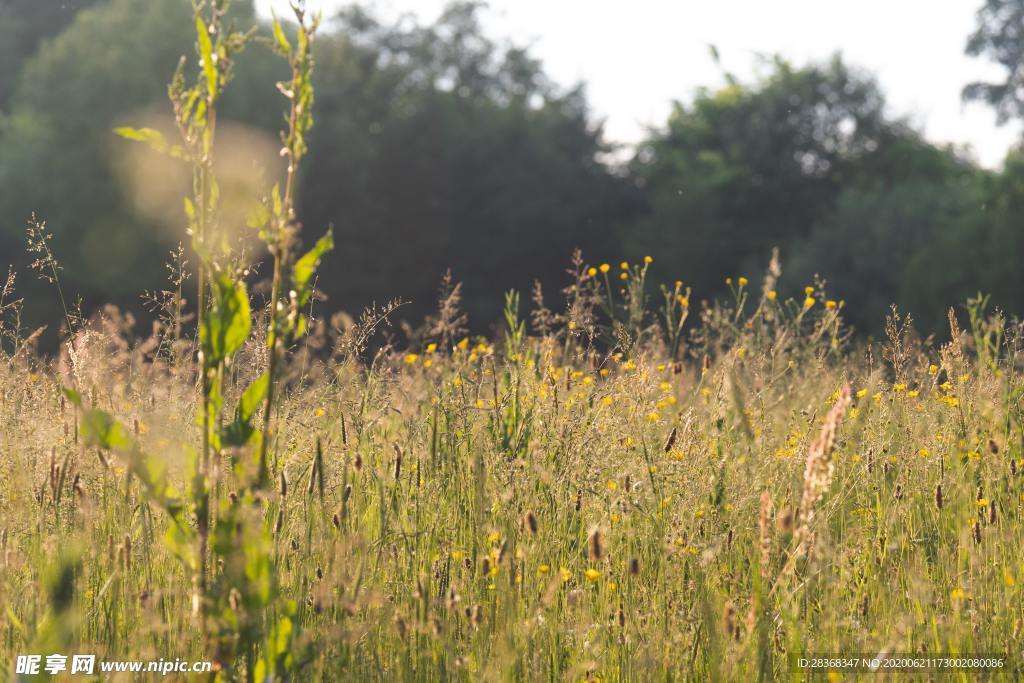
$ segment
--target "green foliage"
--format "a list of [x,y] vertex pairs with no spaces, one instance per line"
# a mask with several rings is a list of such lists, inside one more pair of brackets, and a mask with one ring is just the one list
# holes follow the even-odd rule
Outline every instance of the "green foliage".
[[626,238],[631,255],[655,253],[703,297],[719,290],[725,274],[753,272],[766,262],[772,247],[794,245],[809,235],[815,223],[829,215],[838,194],[894,139],[904,134],[902,125],[885,119],[883,97],[874,82],[836,58],[828,64],[797,69],[779,59],[772,63],[769,74],[749,87],[735,82],[716,92],[702,91],[691,105],[677,103],[665,129],[654,134],[640,149],[631,167],[643,192],[643,213]]
[[41,42],[62,32],[73,21],[79,12],[95,4],[98,0],[67,0],[60,2],[40,2],[36,0],[6,0],[0,4],[0,62],[4,67],[0,72],[0,112],[5,111],[16,84],[23,65],[37,50]]
[[291,280],[295,298],[295,306],[300,310],[309,304],[313,292],[312,279],[317,270],[324,255],[334,248],[333,233],[329,232],[319,239],[313,248],[295,262],[293,267]]
[[1024,3],[1019,0],[984,0],[982,7],[977,11],[975,31],[969,37],[966,47],[966,54],[975,57],[984,56],[997,63],[1006,72],[1002,82],[972,82],[963,88],[964,100],[975,100],[985,102],[994,108],[1000,123],[1024,115],[1024,94],[1021,89],[1024,82],[1024,54],[1021,49],[1022,45],[1021,27],[1024,23]]
[[[628,166],[615,164],[581,85],[559,88],[525,47],[495,41],[482,28],[485,10],[477,3],[453,3],[433,24],[385,23],[367,9],[348,8],[308,46],[294,23],[276,20],[259,23],[249,1],[232,5],[220,36],[193,20],[188,1],[107,0],[73,16],[53,4],[17,1],[4,6],[12,22],[0,22],[0,49],[15,49],[21,86],[9,99],[0,129],[0,246],[19,270],[24,219],[36,210],[60,237],[66,288],[84,297],[87,312],[108,301],[138,309],[137,292],[160,287],[163,255],[180,240],[176,204],[139,202],[134,181],[160,186],[187,170],[204,140],[170,144],[175,125],[164,117],[165,83],[182,51],[197,50],[171,91],[195,76],[193,100],[178,100],[186,127],[205,120],[209,103],[203,93],[214,92],[222,144],[245,149],[223,133],[238,123],[275,150],[280,119],[271,82],[296,105],[296,120],[282,145],[304,155],[302,173],[293,179],[292,202],[310,225],[333,225],[345,259],[318,279],[333,308],[351,310],[399,296],[413,300],[408,316],[424,315],[435,294],[437,276],[451,266],[470,295],[463,303],[476,330],[490,323],[506,289],[528,292],[533,275],[550,291],[575,246],[606,259],[658,254],[659,274],[692,287],[695,302],[723,292],[722,278],[761,267],[775,245],[788,269],[784,287],[801,287],[816,270],[842,284],[838,294],[853,304],[859,295],[848,284],[872,282],[860,305],[849,307],[860,330],[872,330],[889,301],[913,308],[925,327],[945,315],[932,302],[963,298],[977,282],[999,306],[1020,310],[1019,277],[1010,257],[1019,238],[1010,217],[1021,168],[1011,159],[996,177],[924,141],[902,121],[890,117],[874,80],[839,60],[801,67],[772,59],[751,84],[727,76],[725,86],[680,103],[662,129],[653,131]],[[896,267],[902,275],[876,278],[872,262],[834,254],[814,264],[824,244],[864,242],[865,229],[901,252],[899,233],[928,234],[928,248]],[[1005,64],[1009,75],[1000,92],[1012,94],[1015,2],[991,0],[984,5],[971,49]],[[216,213],[228,226],[240,222],[227,209],[240,190],[221,174],[205,210],[193,204],[193,236]],[[253,245],[235,230],[224,230],[199,249],[215,260]],[[39,285],[24,281],[21,292],[41,302],[24,313],[29,327],[60,319],[61,309],[38,296]],[[139,164],[114,130],[143,141],[172,160]],[[934,262],[949,263],[961,276],[942,279]],[[273,48],[237,52],[250,36]],[[31,23],[25,48],[9,35]],[[900,215],[911,228],[880,230]],[[301,65],[272,55],[306,54]],[[939,217],[933,197],[956,216]],[[295,66],[309,78],[292,88]],[[269,187],[282,175],[253,180]],[[315,85],[317,127],[311,131]]]
[[321,35],[317,45],[318,72],[317,129],[313,132],[299,200],[304,216],[315,224],[334,224],[337,242],[345,244],[345,269],[320,280],[331,302],[356,310],[369,303],[399,297],[413,301],[406,313],[414,319],[426,314],[436,295],[438,275],[450,266],[470,297],[463,303],[472,320],[481,326],[491,322],[507,288],[529,291],[534,275],[551,287],[559,281],[567,257],[578,245],[596,253],[612,252],[611,225],[618,220],[625,184],[597,159],[609,149],[590,113],[582,87],[565,90],[553,85],[535,60],[521,47],[496,43],[482,31],[482,8],[476,2],[451,5],[433,25],[383,24],[365,10],[345,13],[340,31]]
[[225,275],[212,279],[211,286],[212,293],[208,313],[200,330],[201,345],[204,353],[204,362],[214,368],[232,358],[249,336],[251,325],[251,318],[248,294],[244,282],[235,281]]
[[183,147],[176,145],[169,145],[161,132],[151,128],[144,128],[118,127],[113,131],[118,135],[126,139],[145,143],[149,145],[154,151],[172,156],[178,158],[185,158],[185,153]]
[[254,444],[254,439],[260,436],[260,432],[252,425],[258,409],[266,399],[269,386],[269,374],[264,372],[248,386],[239,399],[235,412],[233,421],[226,426],[221,436],[221,444],[226,447],[241,447]]

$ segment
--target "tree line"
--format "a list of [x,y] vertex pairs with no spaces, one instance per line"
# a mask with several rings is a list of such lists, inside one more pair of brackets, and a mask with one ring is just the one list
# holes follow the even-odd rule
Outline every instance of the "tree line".
[[[797,296],[819,276],[856,328],[876,331],[891,302],[911,312],[925,329],[938,329],[948,307],[982,290],[1009,312],[1024,312],[1024,272],[1016,266],[1024,250],[1024,155],[1013,150],[1000,170],[984,170],[955,148],[933,144],[904,119],[892,114],[874,77],[840,58],[798,66],[778,57],[766,60],[748,82],[725,73],[725,83],[675,103],[669,117],[632,150],[609,143],[587,100],[585,84],[555,84],[527,48],[490,37],[482,26],[483,4],[457,1],[432,24],[385,20],[357,4],[327,19],[317,43],[315,124],[297,192],[298,216],[316,232],[333,225],[338,248],[324,262],[318,283],[328,310],[350,310],[399,296],[412,302],[402,313],[414,320],[434,307],[440,278],[449,267],[463,284],[464,306],[477,329],[499,318],[504,290],[530,291],[536,280],[553,297],[562,285],[571,254],[578,246],[589,263],[633,261],[652,255],[655,280],[685,282],[696,302],[722,295],[727,277],[757,278],[778,246],[783,266],[780,295]],[[108,301],[139,310],[139,292],[164,287],[168,254],[182,238],[184,212],[177,199],[188,175],[165,155],[149,154],[113,135],[114,128],[144,120],[173,140],[165,85],[182,55],[192,53],[188,0],[80,0],[60,4],[9,0],[0,9],[0,86],[0,251],[19,273],[22,294],[34,292],[24,242],[26,220],[34,213],[48,222],[67,290],[80,294],[86,311]],[[258,40],[238,56],[234,84],[223,103],[221,188],[226,222],[238,228],[226,238],[243,245],[254,237],[245,227],[250,200],[271,185],[263,162],[280,147],[278,95],[262,84],[287,77],[267,46],[269,30],[249,1],[236,0],[231,15],[238,26],[255,26]],[[1004,119],[1020,116],[1021,1],[987,0],[966,50],[991,58],[1006,68],[1007,83],[967,84],[965,96],[990,102]],[[26,313],[33,322],[56,321],[56,310],[35,296]],[[675,65],[655,64],[641,78],[655,78]]]

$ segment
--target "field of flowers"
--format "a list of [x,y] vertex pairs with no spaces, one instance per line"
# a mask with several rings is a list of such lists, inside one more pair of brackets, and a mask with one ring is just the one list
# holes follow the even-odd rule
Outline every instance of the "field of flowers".
[[[194,362],[161,352],[158,338],[132,339],[113,310],[83,328],[59,364],[21,355],[1,365],[0,646],[5,666],[21,651],[85,649],[117,656],[212,658],[229,678],[275,673],[306,679],[602,679],[778,677],[790,671],[790,657],[810,653],[1020,653],[1022,559],[1020,328],[975,312],[973,328],[942,345],[919,339],[894,316],[883,344],[846,347],[839,307],[813,289],[797,301],[775,297],[771,274],[759,295],[740,279],[733,305],[706,309],[674,353],[665,322],[687,316],[689,302],[679,288],[668,291],[660,324],[637,329],[620,322],[617,342],[601,341],[600,310],[626,315],[645,278],[645,265],[626,265],[624,288],[579,264],[565,315],[536,307],[529,334],[510,296],[506,330],[495,340],[461,337],[456,290],[411,352],[385,347],[364,361],[362,340],[379,320],[319,322],[289,366],[275,410],[268,486],[258,487],[257,447],[221,447],[209,472],[213,537],[206,552],[207,586],[199,585],[196,535],[197,505],[169,503],[194,475],[202,408]],[[231,405],[268,364],[262,335],[253,333],[224,375],[225,397]],[[80,408],[61,391],[73,382]]]
[[[282,134],[285,175],[250,219],[272,265],[263,299],[249,293],[251,251],[234,249],[220,233],[213,149],[217,102],[245,36],[217,28],[219,3],[196,5],[198,68],[192,82],[181,68],[169,88],[181,144],[145,128],[119,131],[191,165],[194,191],[184,204],[192,250],[173,254],[169,290],[147,296],[159,317],[150,334],[139,334],[131,316],[110,307],[86,320],[65,305],[66,335],[56,356],[41,355],[21,329],[12,276],[0,292],[0,676],[11,680],[20,655],[92,653],[103,659],[211,661],[215,680],[716,680],[843,677],[841,670],[799,668],[799,658],[862,655],[1002,657],[1001,671],[1021,677],[1024,421],[1023,326],[987,309],[982,296],[950,314],[948,335],[921,338],[894,306],[881,341],[852,337],[843,323],[844,304],[818,281],[797,292],[780,292],[777,257],[758,281],[729,277],[730,300],[699,303],[682,281],[658,288],[648,281],[652,257],[592,266],[577,253],[557,298],[534,289],[529,306],[509,291],[501,324],[487,337],[469,335],[458,283],[445,277],[436,314],[418,328],[392,329],[401,302],[371,309],[359,317],[318,318],[314,282],[320,259],[334,247],[330,232],[302,253],[292,188],[311,122],[313,21],[296,8],[297,34],[275,27],[275,45],[293,75],[278,88],[287,100],[288,126]],[[61,302],[60,268],[44,223],[31,223],[28,246]]]

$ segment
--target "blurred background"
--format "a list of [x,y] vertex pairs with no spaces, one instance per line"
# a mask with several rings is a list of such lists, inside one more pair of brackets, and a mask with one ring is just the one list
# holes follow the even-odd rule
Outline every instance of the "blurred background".
[[[1019,145],[1024,114],[1024,0],[968,0],[841,3],[804,0],[606,3],[528,0],[450,3],[424,0],[358,5],[309,1],[325,15],[317,46],[315,127],[299,185],[299,216],[312,237],[333,225],[338,246],[321,267],[322,311],[351,311],[398,296],[413,302],[399,314],[413,322],[434,308],[441,276],[451,267],[474,328],[484,332],[500,316],[503,291],[542,285],[552,306],[576,246],[592,264],[653,256],[655,281],[685,281],[697,301],[722,295],[725,277],[744,275],[756,283],[777,245],[782,260],[782,296],[796,295],[819,274],[832,297],[846,301],[845,317],[866,335],[878,331],[891,302],[912,313],[924,331],[938,330],[948,308],[981,291],[1010,313],[1024,312],[1024,156]],[[187,171],[112,134],[117,125],[146,125],[171,131],[166,86],[181,56],[194,54],[189,0],[0,0],[0,266],[15,267],[29,325],[58,322],[59,303],[32,277],[24,247],[26,222],[34,212],[48,224],[66,288],[88,311],[110,302],[144,315],[140,292],[166,287],[168,253],[183,239]],[[267,46],[256,43],[242,53],[224,105],[226,121],[218,150],[225,219],[244,238],[244,215],[278,174],[277,139],[285,103],[272,84],[287,74]],[[266,35],[271,6],[287,17],[287,3],[234,1],[233,19]]]

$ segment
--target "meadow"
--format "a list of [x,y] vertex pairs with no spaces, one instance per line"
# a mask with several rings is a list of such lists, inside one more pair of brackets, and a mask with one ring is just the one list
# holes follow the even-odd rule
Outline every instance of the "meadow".
[[[275,26],[275,48],[292,70],[280,87],[288,119],[282,138],[283,178],[251,217],[252,232],[267,248],[269,285],[259,297],[249,292],[253,254],[221,239],[213,150],[217,101],[247,35],[217,28],[218,4],[197,6],[197,69],[180,69],[169,90],[182,141],[171,143],[149,128],[119,131],[190,165],[194,192],[184,203],[191,249],[172,259],[170,288],[149,298],[159,314],[151,332],[140,333],[131,316],[110,307],[85,319],[68,305],[60,354],[42,355],[20,328],[14,278],[4,286],[0,401],[0,676],[11,679],[17,654],[90,652],[102,658],[210,660],[217,680],[723,680],[853,676],[836,671],[800,672],[793,659],[814,654],[986,655],[1006,658],[1002,671],[1021,676],[1024,419],[1021,323],[988,310],[983,296],[950,311],[948,335],[923,338],[894,306],[881,341],[850,336],[841,299],[818,280],[799,292],[778,292],[778,259],[755,281],[733,274],[728,301],[700,302],[682,280],[662,286],[647,281],[652,257],[605,265],[574,256],[558,296],[508,294],[500,328],[489,337],[468,334],[458,283],[444,279],[436,313],[418,328],[394,329],[400,301],[354,317],[319,317],[315,270],[334,245],[329,232],[304,253],[292,193],[311,121],[314,20],[298,11],[294,33]],[[62,302],[57,242],[35,220],[29,245]]]

